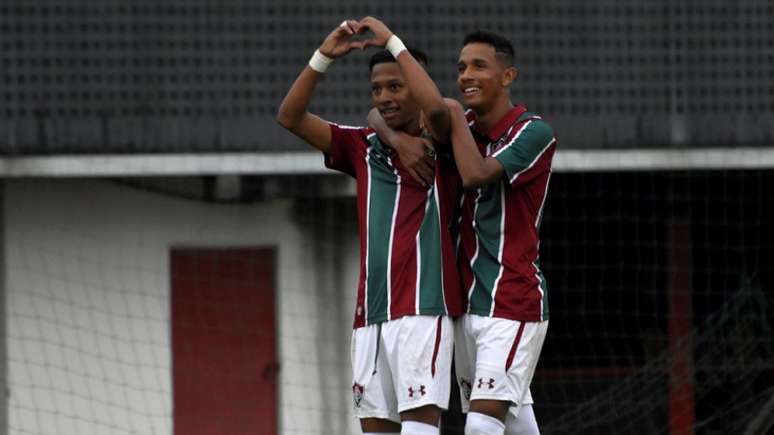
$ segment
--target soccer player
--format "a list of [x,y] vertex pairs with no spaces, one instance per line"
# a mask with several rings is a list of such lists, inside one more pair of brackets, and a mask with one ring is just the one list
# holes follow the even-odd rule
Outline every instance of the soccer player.
[[[441,411],[448,407],[453,339],[453,325],[450,316],[462,314],[462,300],[455,260],[453,241],[448,231],[458,196],[458,176],[451,160],[439,155],[432,182],[427,184],[416,182],[397,158],[394,150],[387,146],[368,128],[347,127],[328,122],[306,111],[315,87],[333,59],[369,45],[385,46],[387,50],[374,54],[369,63],[372,102],[391,128],[414,135],[421,134],[421,119],[425,119],[427,134],[442,140],[434,131],[448,131],[449,111],[437,88],[422,67],[397,37],[381,21],[368,17],[360,21],[347,20],[329,34],[289,90],[278,111],[277,119],[280,124],[324,153],[326,165],[356,178],[361,264],[352,340],[353,392],[355,411],[364,433],[437,435]],[[352,37],[371,30],[372,39],[357,41]]]
[[529,388],[548,327],[547,285],[539,264],[539,226],[546,197],[556,143],[552,127],[535,114],[527,111],[526,107],[512,104],[509,89],[519,73],[514,66],[514,49],[507,39],[497,34],[479,31],[465,36],[458,63],[458,85],[469,111],[467,119],[477,146],[468,141],[468,129],[460,128],[464,114],[461,106],[452,106],[452,140],[455,158],[465,187],[460,234],[460,268],[468,298],[467,312],[456,325],[457,355],[455,359],[458,379],[464,397],[470,400],[465,434],[503,434],[509,408],[517,415],[528,394]]
[[[549,180],[556,141],[551,127],[538,116],[511,102],[510,86],[519,74],[513,65],[514,51],[508,39],[494,33],[478,31],[465,36],[458,63],[458,85],[470,110],[466,115],[459,103],[449,99],[451,137],[456,163],[464,185],[468,189],[463,198],[460,231],[459,261],[464,290],[467,294],[467,313],[455,323],[455,363],[463,410],[468,412],[465,435],[535,435],[539,432],[532,408],[529,387],[548,326],[547,284],[539,267],[539,244],[538,231]],[[389,140],[398,149],[408,148],[411,140],[404,135],[394,135]],[[376,122],[377,131],[382,135],[382,128]]]

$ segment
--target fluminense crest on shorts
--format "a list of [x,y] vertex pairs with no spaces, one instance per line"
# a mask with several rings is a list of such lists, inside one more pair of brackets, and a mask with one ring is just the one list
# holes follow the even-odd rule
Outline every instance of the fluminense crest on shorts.
[[353,399],[355,407],[360,407],[364,392],[364,386],[357,383],[354,383],[352,387],[353,397]]
[[467,380],[461,378],[460,383],[462,393],[466,400],[470,400],[470,399],[472,388],[471,382]]

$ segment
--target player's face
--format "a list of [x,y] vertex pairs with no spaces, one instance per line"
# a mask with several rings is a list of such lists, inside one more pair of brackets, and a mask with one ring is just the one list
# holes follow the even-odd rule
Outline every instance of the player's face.
[[506,74],[507,67],[496,57],[494,46],[484,43],[471,43],[464,46],[461,51],[458,62],[458,85],[463,97],[464,104],[478,113],[483,113],[492,108],[497,100],[508,94],[508,86],[510,82]]
[[397,130],[403,130],[419,119],[420,109],[411,94],[397,64],[393,62],[376,64],[371,71],[371,94],[373,103],[390,128]]

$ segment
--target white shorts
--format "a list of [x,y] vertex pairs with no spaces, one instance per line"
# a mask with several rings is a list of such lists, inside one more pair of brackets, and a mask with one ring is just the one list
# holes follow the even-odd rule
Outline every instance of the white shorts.
[[353,331],[351,346],[353,373],[353,397],[356,418],[380,418],[400,422],[399,413],[427,405],[434,405],[445,410],[448,406],[451,384],[451,366],[454,336],[452,319],[446,316],[406,316],[395,320],[359,328]]
[[548,321],[538,322],[522,322],[499,318],[486,317],[473,314],[466,314],[455,321],[455,366],[458,384],[460,391],[462,411],[467,414],[471,400],[485,399],[511,401],[512,405],[509,412],[517,417],[521,405],[533,403],[529,388],[547,331]]

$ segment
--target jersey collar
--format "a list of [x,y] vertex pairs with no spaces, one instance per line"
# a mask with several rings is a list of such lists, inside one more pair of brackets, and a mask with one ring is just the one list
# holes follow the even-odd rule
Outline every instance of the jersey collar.
[[492,142],[499,140],[518,119],[522,115],[526,112],[527,108],[521,104],[517,104],[486,133],[480,131],[474,119],[473,127],[477,132],[482,134],[487,137]]

